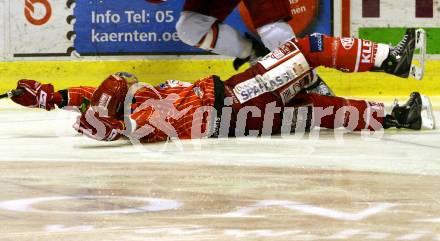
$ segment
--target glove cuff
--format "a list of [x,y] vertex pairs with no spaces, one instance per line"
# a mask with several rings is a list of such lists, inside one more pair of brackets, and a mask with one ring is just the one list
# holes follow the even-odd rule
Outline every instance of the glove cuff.
[[63,100],[63,98],[60,92],[55,92],[53,98],[53,103],[58,106],[58,107],[63,108],[59,106],[63,105],[62,104]]
[[49,84],[44,84],[43,86],[42,84],[38,91],[38,107],[49,111],[55,108],[54,103],[54,89],[53,85]]

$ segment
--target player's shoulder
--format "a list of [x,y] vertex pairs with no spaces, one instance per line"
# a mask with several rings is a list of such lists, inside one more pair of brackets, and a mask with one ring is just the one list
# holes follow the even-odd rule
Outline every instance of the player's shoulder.
[[209,85],[209,86],[214,84],[214,82],[217,78],[219,80],[221,79],[217,76],[213,75],[209,76],[208,76],[200,79],[194,82],[194,85],[198,86],[203,85]]
[[166,81],[160,85],[159,85],[162,89],[165,88],[185,88],[190,87],[194,84],[192,83],[179,80],[168,80]]

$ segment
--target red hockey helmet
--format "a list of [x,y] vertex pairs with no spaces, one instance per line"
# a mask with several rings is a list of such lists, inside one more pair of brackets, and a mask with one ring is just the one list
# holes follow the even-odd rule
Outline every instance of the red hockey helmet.
[[119,119],[123,117],[123,110],[125,98],[127,94],[129,88],[129,84],[127,80],[122,76],[118,74],[110,75],[110,76],[102,82],[100,86],[96,89],[92,97],[91,106],[97,111],[107,110],[107,116]]

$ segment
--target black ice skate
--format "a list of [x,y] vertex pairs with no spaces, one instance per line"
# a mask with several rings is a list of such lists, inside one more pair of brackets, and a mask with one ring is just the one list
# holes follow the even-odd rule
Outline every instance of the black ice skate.
[[409,99],[403,106],[399,106],[396,101],[391,114],[386,116],[383,126],[386,129],[393,127],[399,128],[403,128],[416,130],[425,129],[435,129],[435,122],[433,113],[431,103],[428,97],[424,96],[417,92],[412,92]]
[[[392,74],[396,76],[404,78],[408,78],[410,75],[419,80],[423,79],[424,72],[424,68],[426,52],[426,32],[422,29],[408,28],[403,38],[395,47],[391,47],[389,55],[380,68],[387,73]],[[420,50],[419,61],[419,65],[414,65],[412,64],[414,56],[414,53],[416,49]]]
[[248,33],[245,33],[245,38],[246,38],[252,42],[252,52],[250,56],[244,59],[242,59],[238,58],[234,59],[233,64],[234,69],[237,70],[243,65],[248,62],[252,65],[254,65],[258,62],[260,58],[270,53],[270,50],[265,47],[263,43]]
[[316,74],[315,73],[315,77],[316,79],[313,84],[312,84],[304,89],[308,93],[313,93],[325,96],[335,96],[334,92],[332,90],[324,81],[321,77]]

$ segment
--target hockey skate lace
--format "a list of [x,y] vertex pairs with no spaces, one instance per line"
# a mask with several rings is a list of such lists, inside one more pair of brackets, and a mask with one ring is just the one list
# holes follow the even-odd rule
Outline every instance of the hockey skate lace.
[[403,50],[406,44],[408,39],[408,35],[405,34],[403,39],[398,43],[398,45],[394,47],[392,53],[395,57],[400,56],[400,54]]
[[395,108],[393,107],[398,106],[399,101],[397,100],[399,99],[394,99],[392,107]]

